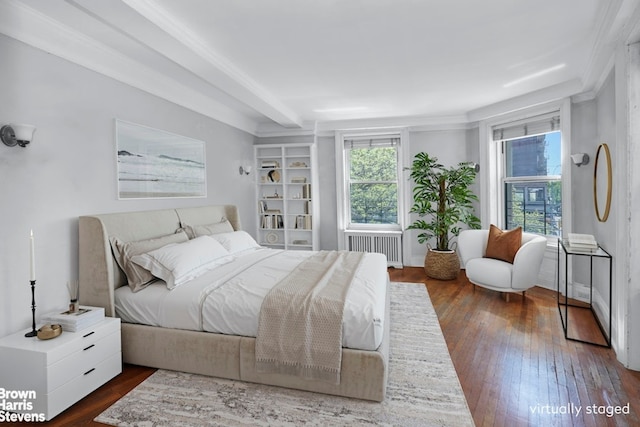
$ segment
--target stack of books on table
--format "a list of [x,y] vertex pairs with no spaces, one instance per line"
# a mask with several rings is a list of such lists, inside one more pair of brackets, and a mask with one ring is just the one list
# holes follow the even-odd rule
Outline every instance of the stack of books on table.
[[57,312],[46,315],[41,319],[45,322],[52,324],[60,324],[63,331],[76,332],[91,326],[102,321],[105,316],[103,307],[80,306],[76,312],[71,311]]
[[593,235],[585,234],[569,233],[567,241],[568,241],[568,246],[571,250],[586,251],[596,251],[598,248],[598,244]]

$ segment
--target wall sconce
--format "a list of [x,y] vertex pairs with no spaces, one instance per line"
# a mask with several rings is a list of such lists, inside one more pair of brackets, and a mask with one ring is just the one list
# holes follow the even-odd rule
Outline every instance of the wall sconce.
[[239,169],[239,174],[242,175],[249,175],[252,169],[252,166],[250,165],[246,165],[244,166],[240,166]]
[[589,163],[590,158],[588,154],[584,153],[578,153],[576,154],[572,154],[571,157],[573,163],[579,167],[582,165],[585,165]]
[[10,147],[18,145],[21,147],[26,147],[31,141],[36,128],[35,126],[23,124],[8,124],[10,125],[5,125],[0,128],[0,138],[4,144]]
[[475,173],[478,173],[480,170],[480,165],[477,163],[470,161],[468,162],[462,163],[469,167],[473,169]]

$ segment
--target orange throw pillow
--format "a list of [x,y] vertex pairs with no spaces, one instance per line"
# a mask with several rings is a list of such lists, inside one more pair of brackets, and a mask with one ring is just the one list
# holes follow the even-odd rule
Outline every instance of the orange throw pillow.
[[508,262],[513,263],[516,254],[522,243],[522,227],[517,227],[516,229],[503,231],[491,223],[490,227],[485,257],[492,258]]

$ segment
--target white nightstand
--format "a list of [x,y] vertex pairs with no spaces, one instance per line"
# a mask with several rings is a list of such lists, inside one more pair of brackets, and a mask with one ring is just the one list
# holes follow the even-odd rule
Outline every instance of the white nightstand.
[[19,414],[43,414],[45,419],[49,420],[115,376],[122,372],[120,318],[106,318],[99,323],[77,332],[63,332],[59,337],[49,340],[40,340],[35,337],[26,339],[23,331],[0,339],[0,420],[8,412]]

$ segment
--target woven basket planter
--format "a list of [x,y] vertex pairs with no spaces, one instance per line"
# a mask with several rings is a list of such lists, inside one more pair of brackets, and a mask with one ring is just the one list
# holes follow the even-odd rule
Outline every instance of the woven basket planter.
[[429,245],[425,257],[424,268],[428,277],[440,280],[452,280],[457,278],[460,270],[460,262],[457,254],[455,250],[449,250],[445,251],[433,250]]

